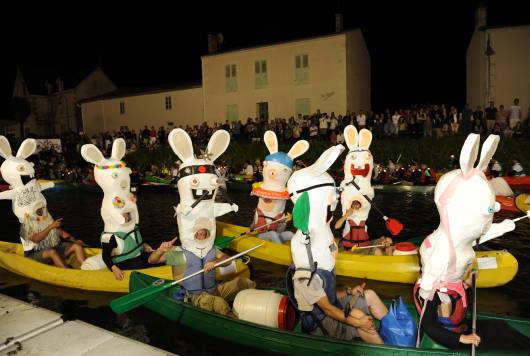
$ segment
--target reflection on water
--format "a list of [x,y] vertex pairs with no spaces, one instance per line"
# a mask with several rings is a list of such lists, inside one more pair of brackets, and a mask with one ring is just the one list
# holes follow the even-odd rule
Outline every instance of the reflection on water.
[[[109,293],[94,293],[56,287],[25,279],[4,271],[0,270],[0,292],[19,298],[62,313],[69,319],[79,319],[179,354],[214,354],[246,355],[250,351],[237,345],[226,346],[226,342],[213,340],[206,343],[201,335],[191,330],[179,327],[163,318],[143,309],[139,309],[118,318],[107,306],[117,295]],[[489,243],[487,248],[508,249],[519,261],[519,271],[514,281],[503,287],[491,289],[480,289],[478,293],[479,311],[490,313],[530,317],[528,282],[530,274],[529,258],[530,254],[530,222],[526,219],[517,223],[517,230]],[[90,245],[97,246],[103,226],[99,212],[102,196],[100,191],[88,193],[74,189],[59,188],[44,192],[50,211],[55,218],[63,217],[64,228]],[[398,240],[404,240],[411,237],[429,234],[440,223],[432,195],[407,192],[402,194],[376,192],[375,202],[385,214],[401,221],[405,227]],[[152,192],[140,192],[138,199],[141,232],[145,241],[152,241],[154,246],[161,239],[168,240],[177,233],[173,207],[178,203],[178,195],[174,192]],[[260,287],[283,287],[286,267],[257,260],[252,260],[256,281]],[[246,193],[234,192],[229,196],[239,207],[239,212],[225,215],[221,219],[231,223],[248,226],[252,219],[257,200]],[[19,223],[11,211],[10,201],[0,201],[0,211],[3,241],[18,241]],[[368,281],[368,287],[375,290],[384,298],[393,298],[399,295],[410,301],[412,287],[408,285],[373,281]],[[387,233],[383,220],[373,208],[368,221],[372,239]],[[339,286],[358,283],[356,279],[338,277]],[[506,216],[498,216],[496,220],[501,220]],[[293,209],[289,202],[287,209]]]

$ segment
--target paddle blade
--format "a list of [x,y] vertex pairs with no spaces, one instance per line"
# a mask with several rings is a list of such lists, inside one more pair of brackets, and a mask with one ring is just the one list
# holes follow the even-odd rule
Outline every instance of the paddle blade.
[[121,314],[136,308],[154,299],[165,290],[171,287],[172,285],[171,281],[164,281],[165,283],[157,285],[152,285],[143,289],[130,293],[126,295],[113,300],[111,303],[111,308],[116,314]]
[[217,236],[214,243],[217,248],[222,249],[227,248],[231,243],[234,239],[234,237],[224,236]]
[[394,236],[398,235],[402,230],[403,228],[403,224],[399,221],[395,219],[391,218],[388,218],[386,221],[386,226],[388,231]]

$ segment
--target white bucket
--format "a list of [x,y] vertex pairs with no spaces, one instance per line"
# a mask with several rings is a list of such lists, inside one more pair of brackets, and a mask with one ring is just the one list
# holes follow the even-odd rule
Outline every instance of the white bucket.
[[288,301],[287,297],[273,291],[249,289],[238,292],[233,304],[233,309],[234,313],[239,319],[274,328],[285,328],[286,323],[284,322],[285,318],[286,310],[285,306]]

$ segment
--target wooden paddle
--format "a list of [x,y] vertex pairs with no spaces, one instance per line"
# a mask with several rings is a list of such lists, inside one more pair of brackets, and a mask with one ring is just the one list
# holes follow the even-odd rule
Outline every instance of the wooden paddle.
[[[388,231],[394,236],[398,235],[402,230],[403,228],[403,224],[399,221],[396,219],[390,218],[385,215],[373,202],[369,197],[361,193],[364,198],[373,206],[378,213],[380,213],[385,221],[386,226]],[[360,192],[361,192],[361,188],[359,187],[355,181],[355,177],[347,184],[351,184]]]
[[[200,274],[204,272],[204,269],[201,270],[181,279],[169,283],[165,283],[166,281],[162,280],[164,283],[158,285],[154,284],[150,286],[118,298],[111,302],[111,308],[116,314],[121,314],[136,308],[156,298],[159,294],[175,285]],[[263,246],[264,244],[262,243],[222,261],[219,262],[214,265],[214,269],[238,258],[254,250]]]
[[354,252],[353,251],[362,249],[373,248],[383,247],[386,245],[382,244],[378,244],[380,245],[373,245],[357,247],[358,246],[352,246],[350,250],[350,251]]

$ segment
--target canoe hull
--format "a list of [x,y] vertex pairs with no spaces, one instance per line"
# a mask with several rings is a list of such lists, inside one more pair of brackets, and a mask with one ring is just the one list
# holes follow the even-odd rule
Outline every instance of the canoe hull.
[[[336,270],[338,275],[357,278],[364,278],[381,281],[403,283],[415,283],[419,276],[420,266],[418,255],[394,256],[371,256],[355,254],[345,251],[341,251],[338,256],[336,263]],[[486,288],[501,286],[511,281],[515,276],[518,270],[517,260],[508,251],[477,251],[477,258],[489,263],[484,265],[490,269],[481,269],[477,281],[477,287]],[[250,256],[281,265],[290,265],[292,261],[289,245],[271,243],[250,235],[247,235],[232,241],[229,247],[239,252],[250,248],[260,243],[264,243],[264,246],[250,253]],[[247,228],[217,221],[217,234],[227,236],[234,236],[247,230]]]
[[[295,331],[284,331],[222,316],[198,309],[189,304],[174,301],[170,296],[171,290],[146,304],[145,307],[183,326],[189,327],[204,334],[246,346],[272,352],[293,355],[320,355],[324,354],[339,355],[379,355],[383,356],[394,355],[469,355],[468,350],[464,350],[460,353],[454,350],[440,349],[441,346],[434,344],[427,336],[422,339],[422,346],[430,349],[418,349],[371,345],[358,341],[341,341],[323,337],[317,337]],[[149,286],[154,282],[154,278],[138,273],[132,273],[130,291],[139,290]],[[530,322],[525,320],[509,319],[508,322],[526,334],[530,332]],[[494,354],[503,355],[503,353],[491,353]]]
[[[66,269],[44,264],[23,256],[23,250],[21,244],[12,243],[0,241],[0,267],[18,275],[39,281],[45,283],[63,287],[85,290],[106,292],[127,293],[129,290],[129,281],[132,271],[128,270],[124,271],[124,279],[121,281],[116,280],[112,272],[108,270],[87,271],[78,269]],[[163,266],[137,270],[143,273],[157,278],[172,279],[173,276],[171,266]],[[250,274],[246,265],[245,265],[238,259],[237,271],[237,275],[248,277]],[[89,256],[99,253],[102,250],[94,248],[85,248],[85,253]],[[229,277],[218,276],[219,280]]]

